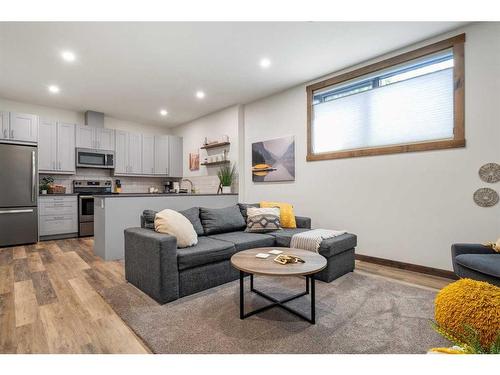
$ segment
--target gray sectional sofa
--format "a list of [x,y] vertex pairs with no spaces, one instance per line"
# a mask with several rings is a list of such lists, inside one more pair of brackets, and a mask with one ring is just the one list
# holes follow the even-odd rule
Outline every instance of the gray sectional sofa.
[[488,247],[480,244],[453,244],[451,248],[453,269],[454,269],[455,274],[461,278],[469,278],[481,281],[485,281],[495,285],[500,286],[500,254]]
[[[190,220],[198,235],[198,244],[192,247],[178,249],[175,236],[154,232],[154,216],[156,211],[146,210],[141,217],[141,228],[129,228],[125,230],[125,276],[128,281],[160,303],[166,303],[191,294],[235,280],[239,277],[239,272],[231,266],[230,259],[233,254],[246,249],[271,246],[288,247],[293,235],[311,228],[311,218],[296,217],[297,229],[284,229],[264,234],[244,232],[246,224],[246,210],[248,203],[235,206],[219,209],[200,208],[194,207],[181,213]],[[357,240],[355,235],[349,233],[323,241],[318,252],[327,258],[327,267],[315,276],[326,283],[354,270],[354,253]]]

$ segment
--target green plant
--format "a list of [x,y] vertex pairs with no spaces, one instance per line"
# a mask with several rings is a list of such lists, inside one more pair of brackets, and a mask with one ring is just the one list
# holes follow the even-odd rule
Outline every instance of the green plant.
[[470,325],[464,324],[462,333],[455,332],[449,329],[444,328],[435,322],[431,322],[432,328],[438,333],[455,345],[461,348],[465,354],[500,354],[500,330],[497,334],[496,338],[489,347],[486,347],[481,344],[479,332]]
[[39,184],[39,189],[40,191],[47,190],[50,188],[48,187],[54,183],[54,178],[50,176],[47,176],[42,178]]
[[236,174],[236,166],[234,163],[231,167],[231,165],[227,164],[222,166],[217,173],[220,182],[222,186],[231,186],[233,181]]

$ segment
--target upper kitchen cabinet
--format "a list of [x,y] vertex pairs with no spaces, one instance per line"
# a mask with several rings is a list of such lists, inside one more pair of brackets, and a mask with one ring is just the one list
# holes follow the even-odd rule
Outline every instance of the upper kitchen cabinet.
[[0,139],[14,141],[36,143],[38,140],[38,116],[29,114],[24,114],[12,112],[0,112],[0,131],[1,129]]
[[40,120],[39,154],[39,172],[48,172],[56,174],[73,174],[76,172],[75,167],[75,125],[70,123],[59,122],[44,120]]
[[113,129],[101,128],[97,128],[89,126],[83,125],[77,126],[76,135],[76,146],[79,148],[84,148],[100,150],[113,151],[115,150],[115,132]]
[[154,143],[154,174],[157,175],[168,176],[169,172],[169,136],[166,135],[162,136],[155,136]]
[[116,130],[115,135],[116,144],[115,151],[115,166],[114,175],[142,175],[142,134],[130,133],[124,131]]
[[183,141],[182,137],[173,136],[169,136],[169,164],[168,177],[183,177]]
[[155,171],[155,136],[151,135],[143,134],[142,137],[142,174],[153,175]]

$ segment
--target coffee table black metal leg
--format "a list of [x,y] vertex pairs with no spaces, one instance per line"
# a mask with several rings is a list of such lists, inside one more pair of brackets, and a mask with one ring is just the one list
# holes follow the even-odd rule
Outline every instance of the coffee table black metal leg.
[[244,272],[242,271],[240,271],[240,319],[244,319]]
[[311,323],[314,324],[315,324],[316,319],[315,302],[315,279],[314,275],[309,276],[309,277],[311,284]]
[[254,275],[252,274],[250,274],[250,290],[253,291],[254,291]]

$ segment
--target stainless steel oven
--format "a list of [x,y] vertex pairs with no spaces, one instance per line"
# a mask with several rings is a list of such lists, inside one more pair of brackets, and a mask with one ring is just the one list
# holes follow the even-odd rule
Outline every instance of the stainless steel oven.
[[94,180],[75,180],[73,183],[73,192],[78,194],[79,198],[78,203],[78,217],[79,235],[80,237],[89,236],[93,236],[94,232],[94,194],[112,194],[112,182],[109,180],[102,181]]
[[98,168],[113,169],[115,166],[115,156],[113,151],[105,151],[99,150],[78,148],[76,151],[76,167],[83,168],[81,167],[92,168]]

